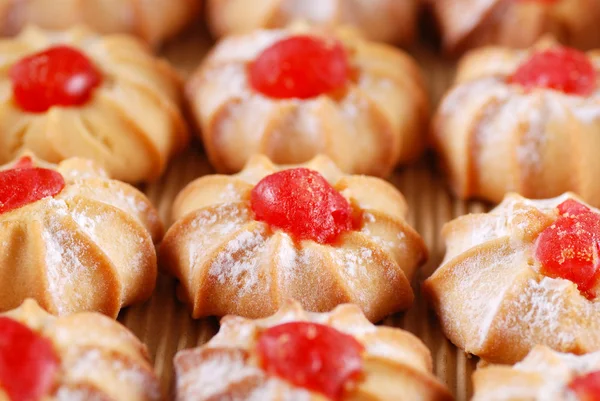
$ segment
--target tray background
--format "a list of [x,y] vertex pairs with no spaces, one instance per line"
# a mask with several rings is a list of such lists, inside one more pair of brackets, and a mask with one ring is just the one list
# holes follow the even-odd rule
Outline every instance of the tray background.
[[[409,311],[389,317],[382,324],[406,329],[421,338],[431,351],[436,375],[447,384],[457,401],[467,401],[472,394],[471,375],[475,367],[476,358],[471,358],[448,342],[441,333],[436,320],[420,293],[420,285],[435,269],[443,258],[444,245],[440,235],[440,230],[444,223],[462,214],[486,210],[486,205],[476,202],[464,202],[455,200],[447,190],[442,176],[435,167],[434,159],[431,154],[427,154],[413,166],[397,170],[388,179],[403,192],[410,207],[409,223],[422,235],[430,251],[429,261],[418,273],[413,283],[416,294],[415,304]],[[135,333],[147,346],[166,395],[172,395],[174,384],[172,360],[177,351],[206,343],[218,331],[218,318],[192,320],[185,306],[176,299],[174,279],[160,275],[154,295],[148,302],[122,311],[118,319]],[[190,149],[175,159],[164,176],[157,182],[142,188],[160,212],[161,217],[167,226],[171,224],[170,214],[172,202],[179,191],[193,179],[213,172],[196,140]],[[161,53],[167,58],[186,76],[190,74],[213,43],[200,23],[195,27],[164,48]],[[418,60],[426,77],[433,108],[450,84],[455,70],[455,62],[439,57],[430,45],[421,44],[408,51]]]

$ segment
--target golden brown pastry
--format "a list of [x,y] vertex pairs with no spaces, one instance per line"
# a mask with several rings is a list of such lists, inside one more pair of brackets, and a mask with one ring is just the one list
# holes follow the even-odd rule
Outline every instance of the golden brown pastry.
[[597,22],[600,18],[600,3],[596,0],[431,0],[440,25],[444,46],[447,51],[455,53],[469,49],[492,44],[513,47],[524,48],[532,45],[544,35],[551,34],[566,45],[584,49],[600,47],[600,27]]
[[600,352],[579,356],[555,352],[545,346],[536,346],[523,361],[513,366],[492,365],[478,370],[473,374],[474,388],[474,395],[471,401],[596,401],[600,393]]
[[409,307],[414,299],[410,281],[416,270],[426,258],[426,249],[422,239],[405,221],[407,206],[401,194],[390,184],[372,177],[344,175],[329,159],[318,157],[299,167],[273,165],[265,156],[254,156],[242,172],[234,176],[209,175],[192,182],[178,195],[173,208],[174,225],[168,231],[160,249],[162,264],[168,272],[180,280],[179,297],[190,305],[193,317],[234,314],[252,318],[265,317],[275,312],[286,298],[296,298],[308,311],[327,312],[340,303],[357,303],[370,321],[377,321],[392,313]]
[[29,24],[36,25],[42,28],[56,30],[68,29],[75,25],[84,24],[97,31],[105,34],[116,33],[126,33],[138,36],[152,45],[158,45],[176,34],[197,16],[202,4],[202,0],[22,0],[0,0],[0,35],[15,35],[25,26]]
[[187,84],[187,92],[209,159],[218,171],[230,173],[240,171],[253,153],[264,153],[278,163],[292,164],[305,162],[318,154],[328,155],[346,172],[385,176],[399,163],[405,163],[418,157],[423,149],[428,118],[428,105],[422,77],[416,63],[400,50],[384,45],[366,41],[347,30],[324,31],[297,25],[284,30],[262,30],[243,35],[228,37],[218,43]]
[[159,382],[152,369],[146,348],[133,334],[119,324],[106,317],[96,313],[78,313],[57,318],[43,311],[34,300],[28,299],[20,307],[0,316],[0,401],[16,401],[37,400],[50,401],[71,400],[155,401],[162,400]]
[[73,156],[90,158],[102,164],[114,178],[130,182],[156,180],[164,170],[169,158],[186,144],[188,137],[186,126],[179,108],[181,103],[181,82],[174,70],[165,62],[156,58],[138,40],[124,35],[100,36],[82,28],[59,32],[53,32],[30,28],[14,38],[0,40],[0,163],[6,163],[25,148],[46,160],[54,163]]
[[162,227],[157,212],[143,194],[131,186],[111,179],[91,162],[83,159],[68,159],[57,165],[47,164],[29,156],[25,156],[16,162],[0,167],[0,284],[0,312],[17,307],[27,298],[34,298],[50,313],[62,315],[83,311],[97,311],[116,318],[121,307],[148,299],[156,285],[157,265],[154,244],[162,238]]
[[327,400],[352,401],[450,401],[452,397],[446,388],[433,376],[431,356],[424,344],[413,335],[400,329],[372,325],[364,316],[356,305],[343,305],[326,314],[306,313],[298,303],[287,301],[275,315],[259,320],[249,320],[234,316],[227,316],[222,320],[220,332],[206,344],[195,349],[179,351],[175,359],[177,401],[199,401],[233,399],[270,401],[281,400],[323,401]]
[[500,205],[488,213],[472,214],[460,217],[446,224],[443,229],[447,252],[442,264],[424,284],[425,292],[438,315],[445,335],[457,346],[488,361],[496,363],[514,363],[522,360],[535,345],[546,345],[558,351],[582,354],[600,350],[600,273],[598,256],[600,247],[600,211],[587,205],[574,195],[568,193],[556,198],[541,200],[530,200],[515,194],[509,194]]
[[563,47],[552,41],[544,41],[530,49],[521,51],[502,48],[487,48],[474,51],[462,60],[455,85],[444,98],[433,122],[434,141],[447,169],[453,191],[461,198],[481,198],[498,203],[507,192],[514,191],[531,198],[544,198],[557,196],[566,191],[574,191],[594,206],[600,206],[600,186],[596,178],[600,173],[600,160],[595,156],[600,146],[600,55],[597,51],[586,53]]
[[245,0],[208,0],[207,5],[208,9],[209,25],[213,34],[218,37],[233,34],[246,33],[256,29],[267,28],[282,28],[297,20],[302,20],[316,26],[333,27],[339,25],[351,25],[363,33],[367,38],[378,41],[407,44],[413,41],[416,29],[419,4],[419,0],[260,0],[249,2]]

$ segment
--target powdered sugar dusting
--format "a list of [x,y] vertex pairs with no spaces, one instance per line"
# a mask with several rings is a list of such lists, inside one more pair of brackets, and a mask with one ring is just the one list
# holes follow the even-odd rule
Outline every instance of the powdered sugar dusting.
[[[462,331],[472,331],[472,336],[477,336],[478,344],[483,343],[487,337],[490,326],[495,320],[498,311],[505,297],[505,293],[514,285],[512,278],[522,267],[522,262],[526,257],[523,249],[511,249],[507,251],[497,250],[502,256],[493,257],[494,255],[482,253],[475,258],[466,260],[457,265],[454,270],[457,277],[456,282],[458,286],[455,290],[459,293],[469,294],[470,300],[460,305],[461,315],[468,316],[468,319],[454,318],[452,324]],[[496,271],[502,271],[502,280],[494,281],[488,279]],[[467,268],[471,264],[478,266],[477,270]],[[455,317],[456,310],[449,311],[450,315]]]
[[[369,293],[369,286],[365,287],[365,283],[371,283],[374,278],[370,275],[367,266],[374,265],[373,254],[373,250],[368,248],[355,246],[348,248],[332,248],[331,255],[337,268],[342,276],[345,276],[345,284],[351,291],[354,297],[353,301],[360,304],[367,314],[369,311],[369,297],[373,295]],[[392,268],[385,270],[395,270]]]
[[[249,156],[253,154],[263,152],[262,147],[262,140],[266,130],[271,122],[272,113],[278,113],[283,107],[282,103],[277,103],[261,95],[248,92],[249,93],[234,93],[230,98],[226,99],[227,103],[226,110],[228,116],[218,121],[219,125],[214,128],[222,131],[222,137],[224,141],[230,141],[235,142],[244,153]],[[235,99],[242,98],[247,95],[242,102]]]
[[391,230],[384,226],[380,226],[375,216],[368,212],[363,212],[363,226],[360,231],[382,248],[388,251],[393,255],[404,254],[410,252],[406,239],[406,234],[402,229],[396,230]]
[[[514,242],[518,242],[523,233],[527,231],[530,223],[536,224],[529,217],[533,208],[550,215],[555,214],[555,208],[570,196],[568,193],[555,198],[540,200],[530,200],[517,195],[506,197],[503,202],[487,214],[475,214],[462,217],[448,224],[451,228],[447,234],[447,250],[443,264],[460,254],[472,248],[490,241],[504,237],[508,237]],[[468,231],[462,231],[466,222],[468,226]],[[454,224],[460,232],[454,232]]]
[[250,96],[250,91],[245,71],[245,66],[242,64],[219,65],[213,69],[208,69],[204,71],[203,80],[207,84],[219,89],[218,91],[208,91],[198,94],[204,105],[203,113],[208,116],[212,114],[215,110],[230,99],[242,98]]
[[[289,401],[310,401],[311,393],[303,389],[293,387],[285,382],[274,377],[267,377],[263,370],[251,363],[242,352],[234,350],[216,350],[207,352],[200,349],[192,351],[184,351],[187,355],[178,357],[175,362],[177,373],[177,401],[205,400],[221,396],[237,383],[244,383],[244,389],[243,400],[260,401],[278,399]],[[180,357],[199,357],[197,362],[191,368],[188,362],[183,361]]]
[[[271,377],[265,384],[264,388],[258,388],[251,392],[246,399],[248,401],[261,401],[275,399],[278,397],[283,401],[309,401],[314,399],[309,391],[303,389],[290,386],[280,380]],[[283,386],[286,389],[282,389]]]
[[575,377],[600,370],[600,352],[579,356],[552,351],[550,348],[539,346],[534,349],[523,361],[516,364],[511,368],[515,371],[530,374],[535,374],[540,381],[531,381],[527,386],[521,378],[517,378],[515,383],[509,380],[502,386],[496,388],[493,393],[476,394],[474,400],[490,400],[505,401],[525,398],[537,401],[577,401],[579,398],[569,390],[568,385]]
[[224,250],[218,253],[209,267],[209,274],[217,278],[218,282],[222,284],[229,283],[239,288],[240,293],[244,293],[256,288],[259,284],[259,270],[262,256],[266,249],[267,245],[267,238],[263,227],[259,226],[255,231],[241,231],[234,238],[230,239],[226,245]]
[[91,262],[85,265],[81,262],[80,257],[86,253],[86,245],[76,238],[72,230],[63,226],[62,220],[67,218],[67,204],[63,201],[51,199],[53,214],[48,216],[47,223],[42,232],[42,237],[46,246],[45,262],[46,262],[49,291],[59,314],[67,313],[66,305],[74,303],[76,306],[80,302],[84,303],[87,294],[81,294],[77,279],[85,275],[87,270],[94,270],[98,268],[97,262]]
[[193,268],[202,262],[204,256],[209,254],[211,249],[221,245],[219,240],[240,229],[249,221],[248,210],[239,208],[225,204],[200,210],[189,224],[193,235],[193,240],[190,240],[188,246],[188,260],[189,266]]
[[507,100],[511,93],[501,80],[496,77],[487,77],[460,85],[451,90],[443,101],[440,106],[440,113],[444,115],[452,115],[460,121],[456,126],[469,126],[468,122],[473,116],[469,113],[461,113],[460,108],[466,104],[478,105],[482,106],[489,103],[490,99],[495,99],[500,102]]
[[281,39],[282,39],[290,34],[284,30],[258,30],[250,34],[232,36],[223,40],[215,47],[207,60],[208,63],[220,64],[224,64],[228,62],[248,62],[255,59],[259,53]]
[[237,202],[242,200],[241,195],[233,183],[229,182],[225,187],[219,194],[218,203],[233,202]]
[[[542,348],[537,348],[529,354],[527,358],[520,362],[514,365],[514,369],[525,372],[542,372],[544,376],[553,376],[559,373],[563,373],[567,371],[577,375],[581,375],[595,371],[600,370],[600,351],[584,355],[577,355],[546,350],[545,352],[540,352]],[[548,352],[552,352],[552,359],[549,359]]]
[[[140,246],[145,239],[141,237],[133,237],[132,239],[137,242],[136,247],[129,247],[127,253],[116,255],[114,252],[115,247],[105,246],[106,240],[102,238],[100,233],[103,228],[102,224],[112,220],[111,214],[97,214],[96,210],[91,205],[81,204],[79,207],[70,209],[70,216],[77,224],[84,234],[90,238],[94,243],[100,247],[111,260],[119,271],[125,269],[129,269],[136,274],[142,274],[141,270],[144,265],[145,254],[144,253],[144,247]],[[113,239],[119,242],[119,236],[125,233],[131,236],[127,225],[123,225],[112,231]],[[127,255],[126,260],[120,257]]]
[[380,340],[370,341],[367,345],[367,349],[370,354],[382,358],[394,360],[409,365],[415,363],[414,359],[415,353],[411,350],[404,347],[398,346],[398,344]]
[[121,208],[127,211],[132,211],[136,212],[140,215],[144,215],[149,212],[150,204],[145,197],[140,196],[138,197],[133,194],[128,194],[122,189],[119,190],[113,191],[114,194],[119,201],[119,202],[114,205],[118,207],[121,205],[126,204],[128,208]]
[[516,95],[512,101],[508,103],[511,115],[512,112],[521,113],[520,120],[527,121],[527,129],[516,151],[517,159],[520,166],[528,173],[538,172],[542,165],[543,161],[541,157],[544,144],[547,139],[546,133],[546,125],[549,119],[547,105],[543,98],[533,98],[529,96],[521,97]]
[[525,284],[518,298],[514,300],[513,309],[519,313],[515,314],[506,314],[501,317],[500,326],[505,328],[507,335],[514,336],[528,343],[532,347],[537,344],[551,341],[553,346],[560,349],[569,349],[580,336],[582,328],[578,320],[582,316],[591,316],[592,309],[588,308],[584,309],[579,308],[589,305],[596,310],[595,314],[600,314],[600,310],[591,303],[583,303],[577,306],[577,313],[573,310],[575,306],[570,299],[568,290],[575,291],[574,284],[566,280],[545,277],[538,281],[531,279]]
[[288,0],[282,2],[281,11],[287,18],[289,23],[295,20],[306,20],[317,24],[331,21],[337,17],[336,13],[339,12],[338,7],[338,1],[332,0]]
[[[472,67],[463,69],[463,74],[476,72],[473,80],[463,82],[450,91],[440,107],[440,114],[445,117],[436,132],[448,150],[466,158],[472,157],[474,162],[473,170],[477,172],[476,177],[479,194],[492,194],[495,188],[503,188],[506,192],[522,190],[521,185],[544,175],[545,167],[555,162],[551,157],[556,158],[557,145],[549,141],[556,137],[561,128],[590,131],[600,118],[600,89],[590,96],[575,96],[558,91],[540,88],[525,92],[520,86],[507,83],[505,71],[499,71],[491,58],[495,51],[486,51],[485,62],[479,61],[479,68]],[[456,153],[466,149],[475,125],[475,148],[464,155]],[[509,63],[502,63],[514,71],[521,56],[514,56]],[[461,173],[461,184],[470,178]],[[453,144],[451,140],[460,141],[461,145]],[[499,51],[498,55],[505,55],[505,51]],[[527,56],[527,51],[519,54]]]
[[[131,395],[138,393],[143,394],[149,400],[159,400],[161,397],[161,392],[157,382],[153,380],[150,380],[149,373],[140,366],[125,359],[116,358],[106,354],[100,349],[91,349],[83,351],[72,349],[65,358],[65,364],[68,364],[66,382],[73,383],[95,381],[101,382],[108,377],[117,382],[113,384],[127,389],[125,393]],[[107,388],[106,390],[110,392],[115,388]]]
[[336,262],[344,271],[350,277],[355,279],[361,275],[366,275],[367,271],[365,265],[373,263],[372,258],[372,249],[361,247],[357,249],[347,249],[349,248],[336,249],[333,251],[333,255]]
[[103,220],[103,215],[97,215],[94,217],[90,217],[84,213],[80,213],[72,211],[71,216],[84,232],[89,236],[95,241],[97,240],[96,232],[95,232],[97,224],[101,224]]
[[96,394],[90,394],[90,390],[85,388],[71,388],[64,386],[60,386],[56,391],[54,395],[57,401],[103,401],[106,399],[104,394],[94,393]]
[[594,102],[590,101],[589,103],[582,104],[576,107],[572,107],[572,110],[576,117],[586,124],[590,124],[597,123],[600,118],[600,95],[596,95],[593,101]]
[[[519,197],[512,203],[512,207],[517,203],[522,203],[534,207],[543,212],[548,213],[552,212],[557,206],[563,202],[568,199],[577,199],[574,195],[569,193],[566,193],[554,198],[542,199],[530,199]],[[588,205],[588,206],[600,213],[600,210],[594,208]],[[581,199],[577,201],[582,202]]]
[[[231,385],[252,377],[259,379],[264,377],[264,373],[256,367],[249,365],[241,353],[235,353],[225,351],[221,353],[213,352],[209,357],[205,357],[191,369],[187,370],[176,360],[176,368],[178,372],[177,381],[177,400],[200,400],[210,398],[226,392]],[[196,351],[184,351],[187,352],[198,352]]]
[[288,234],[279,231],[278,235],[280,239],[276,255],[277,261],[277,265],[280,270],[278,273],[286,286],[295,281],[297,277],[296,271],[301,265],[298,261],[299,253],[295,246],[294,242]]

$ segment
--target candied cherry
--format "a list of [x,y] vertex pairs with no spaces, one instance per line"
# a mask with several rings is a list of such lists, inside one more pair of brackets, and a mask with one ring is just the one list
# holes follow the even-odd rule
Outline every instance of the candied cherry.
[[19,169],[32,168],[34,167],[32,159],[28,156],[23,156],[25,157],[22,157],[17,161],[13,167],[13,169]]
[[328,326],[307,322],[291,322],[272,327],[261,334],[258,340],[257,349],[261,365],[266,372],[286,380],[297,386],[321,393],[334,400],[338,400],[349,387],[360,377],[363,367],[362,353],[365,348],[353,337]]
[[348,201],[337,191],[332,187],[322,175],[315,171],[305,168],[294,168],[275,173],[264,178],[254,187],[251,193],[251,206],[256,220],[264,222],[272,226],[283,230],[297,240],[313,240],[322,244],[334,242],[340,234],[353,228],[353,216],[352,209]]
[[39,113],[44,112],[54,106],[80,106],[86,103],[92,95],[94,89],[102,83],[102,75],[90,60],[81,52],[71,47],[62,45],[50,48],[21,59],[10,69],[9,73],[13,88],[13,96],[16,102],[25,112]]
[[51,342],[26,326],[12,319],[5,317],[0,317],[0,387],[8,396],[11,401],[33,401],[41,399],[51,391],[57,374],[59,370],[60,361],[53,348]]
[[523,63],[509,79],[510,83],[517,84],[528,90],[535,88],[546,88],[561,91],[567,94],[583,96],[590,95],[596,88],[596,71],[589,57],[581,51],[565,47],[557,47],[533,54],[528,60]]
[[33,167],[30,157],[24,157],[19,160],[13,169],[0,171],[0,213],[4,213],[24,206],[50,196],[54,196],[61,192],[65,186],[65,182],[63,176],[56,171],[37,167]]
[[350,70],[346,52],[342,44],[338,40],[302,35],[287,38],[277,42],[263,51],[249,67],[249,78],[251,86],[257,91],[266,96],[279,99],[292,98],[308,99],[337,90],[344,87],[349,78]]
[[580,401],[600,401],[600,371],[596,371],[582,376],[577,377],[571,381],[568,387],[575,393]]
[[541,272],[550,277],[561,278],[569,280],[576,284],[580,292],[589,299],[596,298],[596,289],[600,276],[600,215],[584,205],[571,199],[562,203],[557,207],[559,215],[554,223],[541,232],[536,242],[535,256],[542,266]]

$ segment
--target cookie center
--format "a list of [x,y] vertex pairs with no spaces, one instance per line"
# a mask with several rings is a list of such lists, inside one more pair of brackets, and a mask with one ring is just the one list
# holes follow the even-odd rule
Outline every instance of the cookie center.
[[296,240],[312,240],[322,244],[334,242],[342,233],[353,229],[353,216],[352,209],[348,201],[336,190],[332,187],[322,175],[315,171],[304,168],[294,168],[275,173],[264,178],[255,186],[251,193],[251,206],[256,220],[261,221],[280,229],[291,235]]
[[94,89],[102,83],[102,74],[86,56],[78,50],[68,46],[55,46],[22,59],[12,66],[9,73],[12,84],[13,97],[18,106],[25,111],[35,113],[44,112],[54,106],[81,106],[88,102],[92,95]]
[[2,171],[0,173],[0,214],[16,209],[50,196],[54,196],[60,193],[66,185],[63,176],[56,171],[48,169],[33,167],[32,163],[30,158],[26,157],[19,160],[13,169]]
[[510,83],[519,85],[528,90],[539,88],[551,89],[572,95],[585,96],[592,94],[596,88],[597,82],[596,71],[589,57],[584,53],[574,49],[563,47],[558,47],[535,53],[519,67],[509,79]]
[[575,393],[578,399],[582,401],[600,401],[600,371],[596,371],[582,376],[577,377],[570,382],[569,386],[570,390]]
[[535,256],[542,265],[541,273],[550,277],[567,279],[576,284],[580,292],[591,300],[597,297],[597,286],[600,276],[600,215],[584,205],[574,200],[567,200],[558,206],[559,215],[554,223],[541,232],[536,242]]
[[258,341],[257,349],[262,367],[268,373],[279,377],[290,382],[294,385],[320,393],[334,400],[338,400],[360,377],[363,367],[362,353],[365,349],[356,339],[333,328],[324,325],[307,322],[291,322],[270,328],[261,334]]
[[344,87],[349,79],[350,71],[347,55],[343,46],[339,41],[332,39],[325,39],[306,35],[286,38],[272,45],[263,51],[249,67],[249,78],[251,86],[257,91],[268,97],[280,99],[293,98],[306,99],[333,92]]
[[0,317],[0,388],[7,394],[9,399],[13,401],[24,401],[39,400],[50,393],[59,369],[60,362],[50,341],[36,333],[24,325],[12,319],[5,317]]

